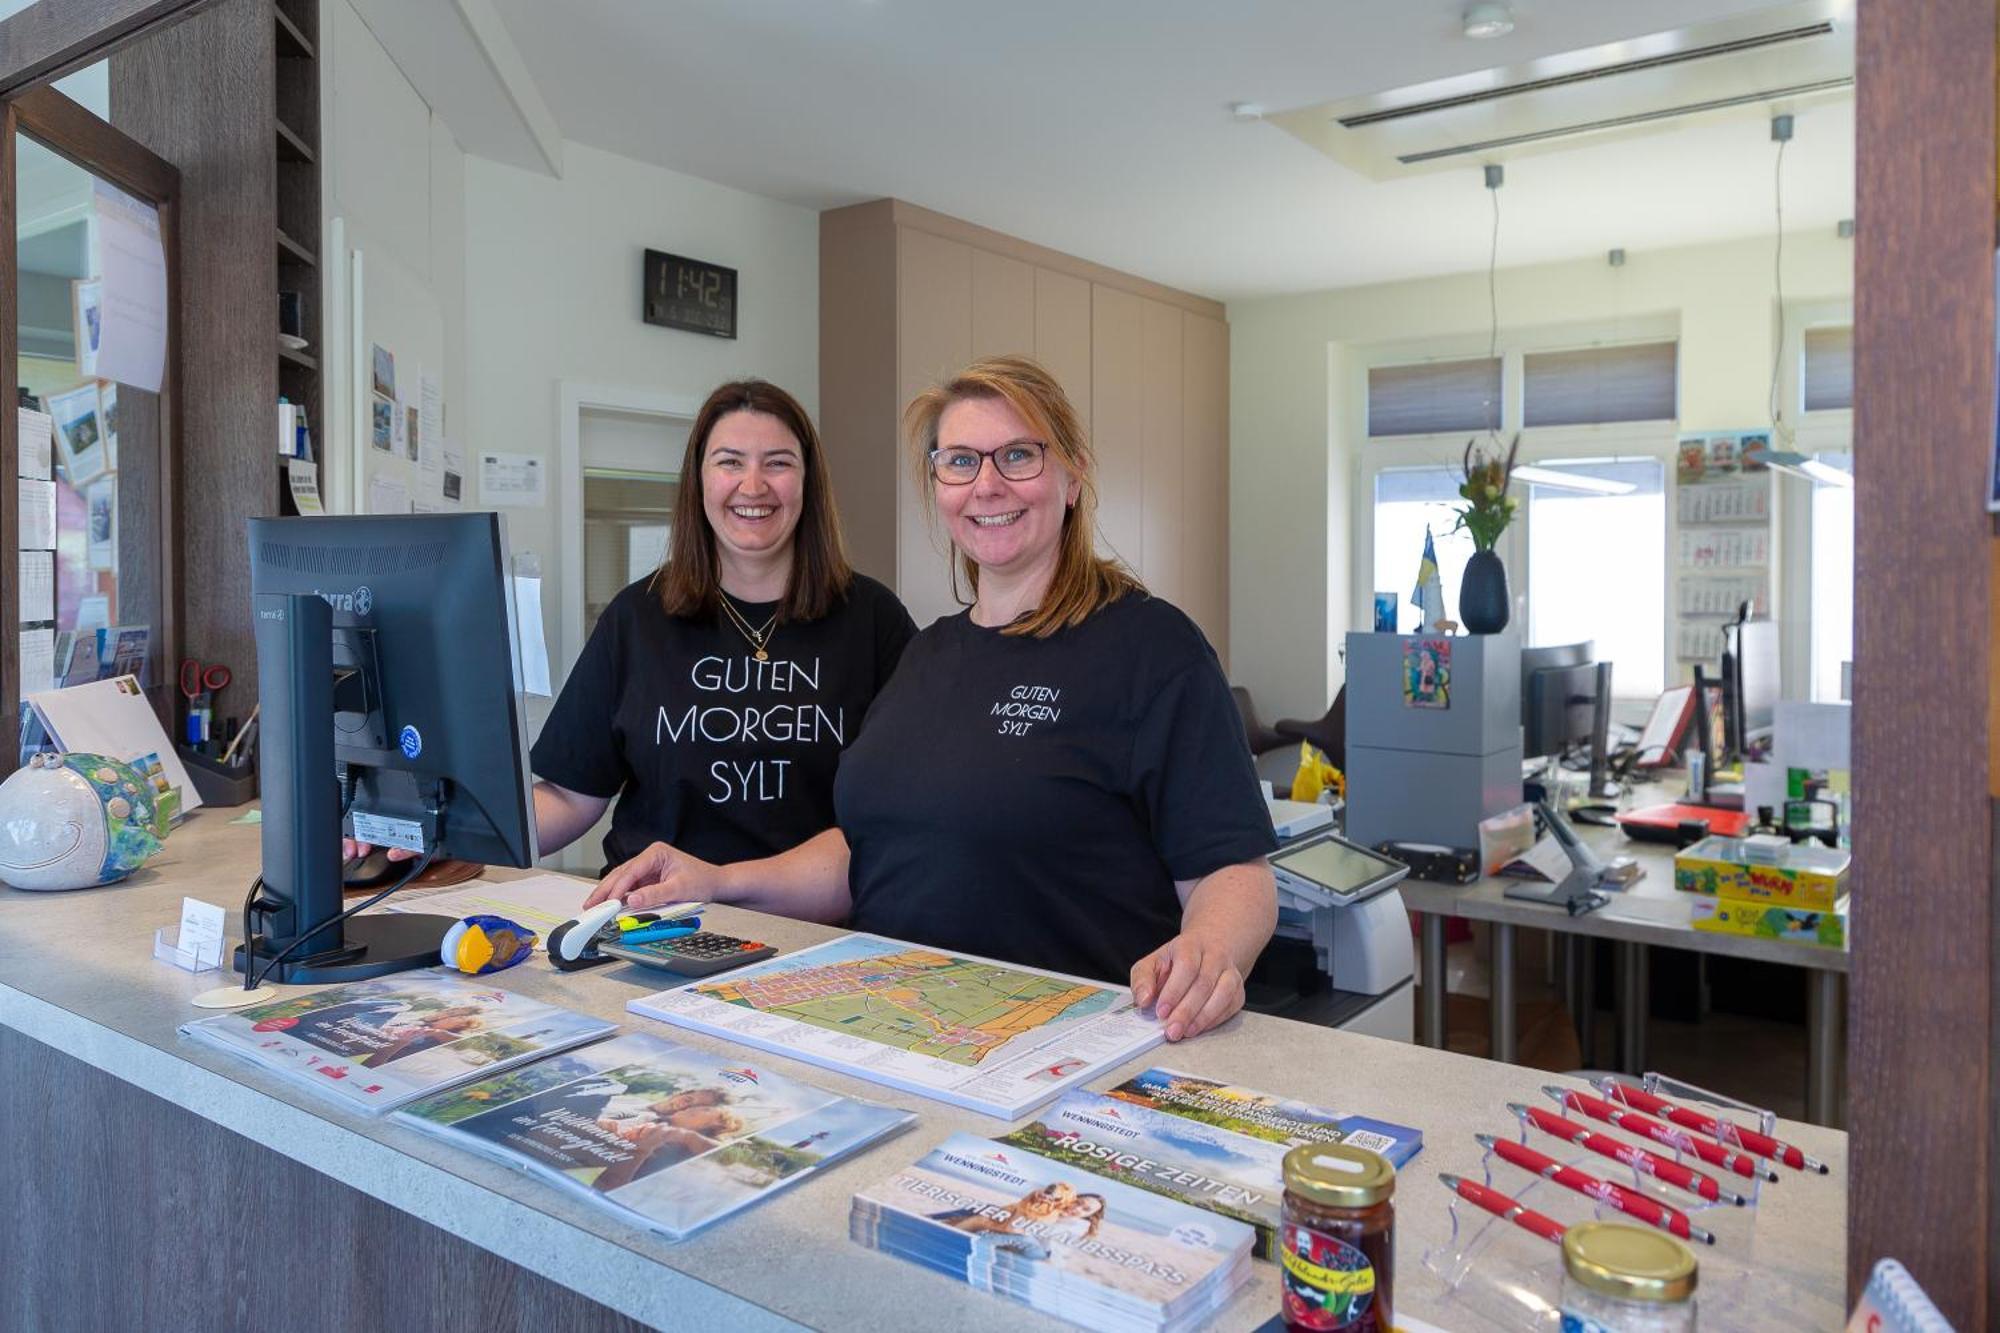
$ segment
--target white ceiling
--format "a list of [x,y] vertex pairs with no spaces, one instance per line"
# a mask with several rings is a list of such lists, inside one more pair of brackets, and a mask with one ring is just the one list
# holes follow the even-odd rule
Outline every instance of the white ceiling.
[[[814,209],[891,195],[1191,291],[1225,299],[1368,283],[1484,267],[1491,216],[1477,165],[1388,183],[1367,181],[1270,124],[1232,118],[1231,102],[1287,110],[1779,6],[1771,0],[1518,0],[1511,36],[1479,43],[1461,36],[1458,0],[759,0],[491,0],[563,137]],[[1773,147],[1762,108],[1736,118],[1512,160],[1502,197],[1501,263],[1510,266],[1625,248],[1643,250],[1767,232],[1772,228]],[[1784,163],[1786,229],[1829,227],[1853,212],[1853,118],[1851,98],[1803,109]]]

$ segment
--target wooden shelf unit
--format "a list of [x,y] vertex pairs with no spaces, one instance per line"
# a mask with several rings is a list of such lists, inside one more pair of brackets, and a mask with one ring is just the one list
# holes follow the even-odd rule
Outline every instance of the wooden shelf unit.
[[[275,259],[280,293],[297,293],[300,310],[299,335],[307,341],[302,351],[277,345],[279,393],[286,399],[303,407],[316,460],[323,457],[325,446],[321,295],[322,283],[317,257],[321,250],[319,161],[320,92],[318,0],[268,0],[275,35],[273,145],[275,160]],[[290,494],[283,458],[276,477],[276,513],[296,513]],[[320,486],[324,486],[324,466],[315,466]]]

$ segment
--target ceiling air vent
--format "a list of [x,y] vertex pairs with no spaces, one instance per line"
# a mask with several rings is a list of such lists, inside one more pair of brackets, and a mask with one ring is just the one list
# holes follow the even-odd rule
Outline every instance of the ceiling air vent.
[[1455,164],[1469,157],[1487,161],[1565,146],[1575,139],[1671,129],[1696,117],[1754,116],[1851,94],[1854,52],[1851,0],[1811,0],[1695,28],[1682,29],[1362,97],[1270,115],[1269,119],[1348,167],[1380,180]]

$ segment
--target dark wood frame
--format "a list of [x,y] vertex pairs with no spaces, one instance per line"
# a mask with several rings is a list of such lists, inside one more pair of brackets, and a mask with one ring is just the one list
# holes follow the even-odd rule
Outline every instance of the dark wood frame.
[[1982,505],[1995,429],[1995,169],[1996,15],[1993,0],[1868,0],[1858,7],[1855,405],[1856,551],[1854,770],[1862,775],[1856,801],[1849,1065],[1851,1123],[1848,1274],[1853,1290],[1882,1256],[1901,1259],[1957,1328],[1989,1328],[2000,1314],[1994,1207],[2000,1203],[2000,1126],[1995,1119],[1996,1032],[1994,806],[1989,797],[1989,679],[1994,669],[1993,526]]
[[[156,686],[163,686],[179,657],[182,605],[179,443],[182,394],[179,348],[178,170],[52,87],[36,86],[0,101],[0,178],[7,186],[0,194],[0,513],[12,518],[18,511],[17,327],[17,201],[14,189],[17,133],[25,135],[116,187],[157,206],[167,264],[167,332],[169,353],[161,395],[159,548],[160,592],[152,650]],[[20,685],[18,632],[0,635],[0,760],[18,754]],[[19,606],[17,541],[0,541],[0,625],[17,626]],[[171,735],[170,694],[162,687],[154,691],[154,703]]]
[[182,12],[206,0],[42,0],[0,22],[0,97],[26,89],[64,75],[100,59],[114,47],[177,19]]

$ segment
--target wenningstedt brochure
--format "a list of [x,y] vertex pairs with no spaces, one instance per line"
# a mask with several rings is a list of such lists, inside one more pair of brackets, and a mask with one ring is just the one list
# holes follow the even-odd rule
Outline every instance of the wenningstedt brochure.
[[849,1236],[857,1242],[1059,1317],[1100,1329],[1190,1329],[1204,1325],[1249,1276],[1254,1229],[1238,1221],[1095,1175],[1002,1142],[957,1133],[912,1165],[852,1197]]
[[912,1123],[911,1113],[833,1094],[754,1066],[643,1034],[629,1034],[424,1099],[397,1112],[397,1121],[517,1168],[676,1240]]
[[1344,1142],[1382,1153],[1399,1168],[1421,1148],[1421,1134],[1414,1129],[1332,1112],[1167,1069],[1152,1068],[1105,1093],[1073,1090],[1002,1140],[1063,1163],[1247,1223],[1258,1230],[1257,1256],[1269,1257],[1282,1210],[1284,1155],[1296,1144]]
[[489,1075],[615,1032],[616,1024],[463,978],[439,969],[337,986],[184,1024],[179,1030],[188,1039],[243,1057],[297,1085],[308,1087],[365,1112],[380,1113],[477,1076]]

